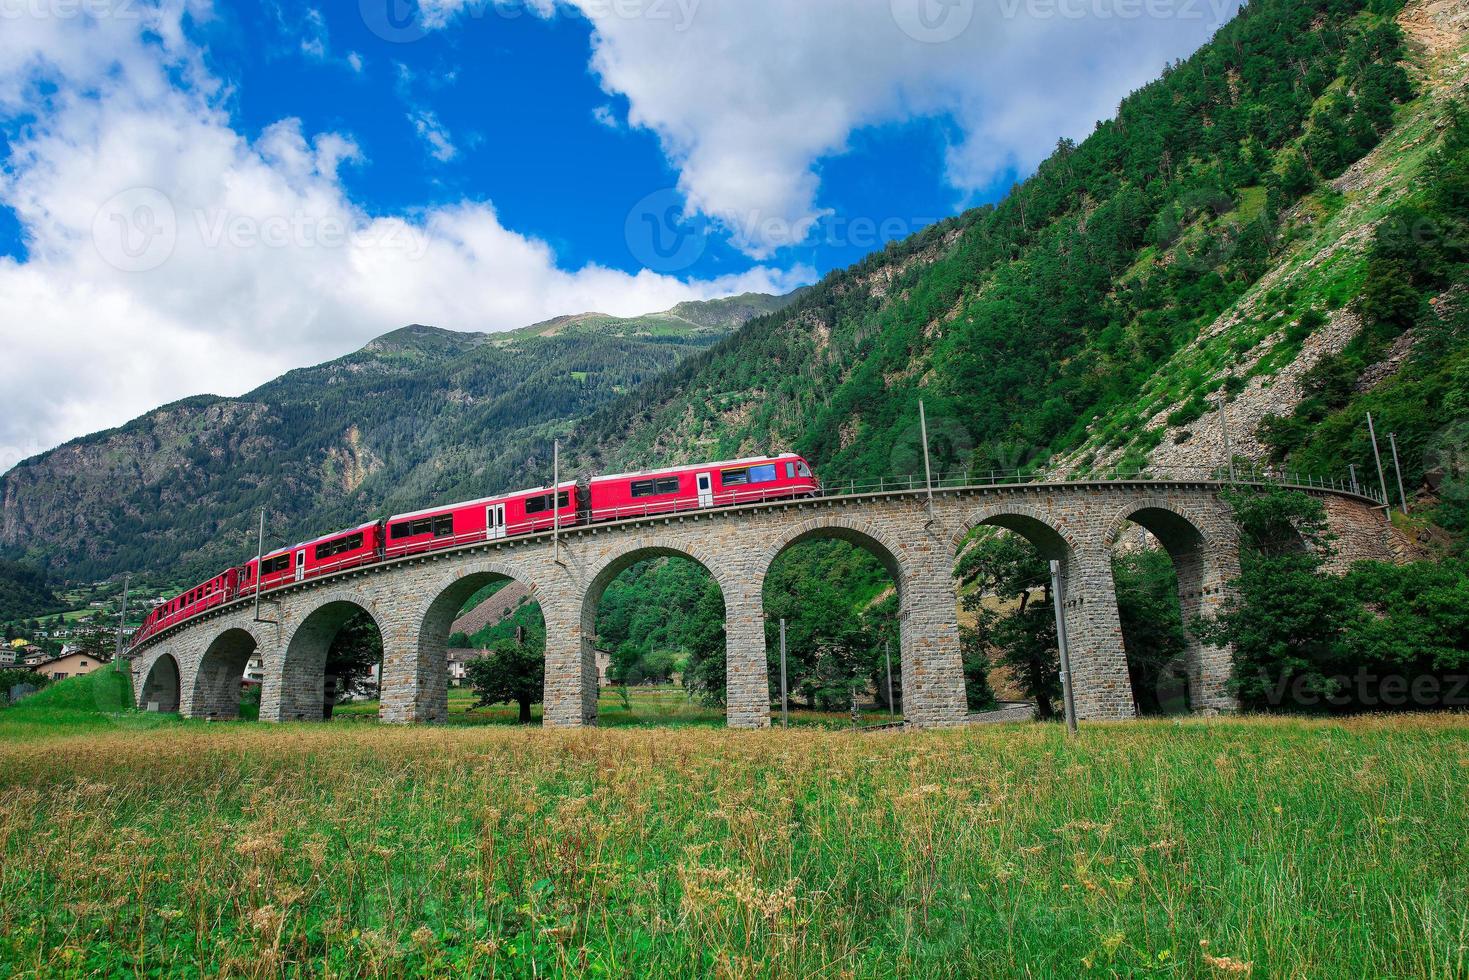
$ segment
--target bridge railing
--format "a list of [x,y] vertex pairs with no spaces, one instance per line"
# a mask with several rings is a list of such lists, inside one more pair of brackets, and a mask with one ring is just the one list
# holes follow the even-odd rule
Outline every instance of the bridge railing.
[[[1224,466],[1153,465],[1096,469],[1079,468],[1068,472],[1040,469],[946,471],[933,477],[932,486],[936,491],[971,487],[1100,482],[1211,482],[1302,487],[1356,495],[1386,506],[1379,492],[1353,481],[1236,463],[1232,471]],[[904,477],[886,477],[865,481],[850,480],[825,483],[815,489],[792,492],[790,487],[729,491],[713,495],[708,504],[692,499],[597,509],[598,520],[629,520],[717,508],[794,499],[828,499],[876,493],[925,492],[929,485],[921,473]],[[428,547],[387,549],[385,561],[494,540],[483,530],[438,539]],[[317,566],[303,581],[379,561],[358,556],[341,562],[341,567]],[[547,521],[508,527],[502,537],[519,537],[529,533],[544,533],[552,529]],[[262,595],[299,583],[295,577],[266,586]],[[149,635],[181,624],[208,610],[202,608],[165,627],[154,628]],[[228,601],[254,596],[254,586],[240,587]],[[580,526],[573,519],[561,518],[562,530],[573,530]],[[139,636],[128,640],[130,646],[149,637]]]
[[[1138,467],[1119,467],[1065,471],[1039,469],[946,471],[933,477],[932,485],[935,490],[954,489],[977,486],[1005,486],[1094,482],[1208,482],[1289,486],[1349,493],[1384,504],[1380,494],[1368,486],[1348,480],[1279,470],[1268,467],[1236,465],[1232,473],[1225,467],[1170,465],[1149,465]],[[872,481],[849,480],[826,482],[816,496],[825,498],[885,492],[924,491],[928,485],[922,473],[905,477],[887,477]]]

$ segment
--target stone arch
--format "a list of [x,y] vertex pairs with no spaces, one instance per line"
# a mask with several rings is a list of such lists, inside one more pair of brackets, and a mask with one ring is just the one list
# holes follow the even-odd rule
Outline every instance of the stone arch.
[[252,626],[234,626],[224,630],[208,642],[200,659],[190,697],[191,716],[214,719],[238,719],[243,676],[250,660],[262,646]]
[[758,564],[758,584],[762,585],[769,568],[780,555],[791,548],[808,541],[824,539],[844,540],[873,554],[890,574],[900,594],[910,576],[903,558],[904,550],[885,530],[867,522],[833,514],[814,517],[787,528],[764,549]]
[[162,652],[153,660],[144,676],[139,697],[139,707],[143,710],[155,710],[161,713],[174,713],[179,711],[181,706],[181,673],[178,662],[171,653]]
[[1035,547],[1043,559],[1059,564],[1061,613],[1072,669],[1073,692],[1078,718],[1087,719],[1129,718],[1135,716],[1135,706],[1123,645],[1110,557],[1099,536],[1075,531],[1067,524],[1067,514],[1074,520],[1089,516],[1084,492],[1067,490],[1065,495],[1050,495],[1065,505],[1070,497],[1075,501],[1058,509],[1066,513],[1053,512],[1009,495],[981,503],[961,520],[952,541],[956,556],[969,534],[980,525],[999,527],[1022,536]]
[[447,643],[450,629],[461,607],[476,591],[500,579],[517,582],[527,589],[530,601],[539,602],[542,591],[535,579],[519,566],[495,561],[465,563],[430,584],[423,590],[428,600],[415,611],[410,621],[411,641],[415,653],[406,657],[385,649],[380,716],[383,721],[396,723],[443,722],[448,718],[448,697]]
[[1196,510],[1177,501],[1154,497],[1145,497],[1133,500],[1114,510],[1104,527],[1102,539],[1103,546],[1109,550],[1116,546],[1126,526],[1131,523],[1142,527],[1155,537],[1170,555],[1207,551],[1215,546],[1210,528],[1211,522]]
[[999,500],[985,504],[970,512],[961,520],[951,542],[952,548],[956,554],[972,531],[983,524],[998,527],[1018,534],[1034,545],[1045,560],[1065,561],[1077,549],[1078,543],[1069,529],[1052,514],[1033,505],[1005,500]]
[[[925,553],[934,549],[928,539],[916,543],[924,560],[911,560],[910,553],[885,527],[836,513],[818,515],[785,528],[758,556],[750,577],[762,614],[757,618],[759,661],[763,689],[766,655],[763,627],[764,582],[773,563],[789,549],[812,540],[843,540],[874,555],[889,574],[897,591],[901,705],[906,724],[928,727],[962,723],[967,714],[957,620],[957,599],[952,578],[953,551],[941,537],[936,542],[941,557],[935,562]],[[761,694],[768,708],[768,693],[762,689]],[[920,528],[920,538],[929,538]]]
[[1177,578],[1177,597],[1186,639],[1181,673],[1186,688],[1185,699],[1189,708],[1209,712],[1229,711],[1235,704],[1226,687],[1232,665],[1229,649],[1203,645],[1195,636],[1189,625],[1197,617],[1214,615],[1223,601],[1228,581],[1237,569],[1237,541],[1224,541],[1212,522],[1196,509],[1179,501],[1150,496],[1133,500],[1116,510],[1105,526],[1102,538],[1103,548],[1109,555],[1129,523],[1138,525],[1155,537],[1171,560]]
[[599,597],[609,583],[629,567],[642,561],[660,557],[679,557],[693,561],[705,568],[723,589],[726,584],[721,575],[724,565],[704,548],[680,539],[661,536],[641,536],[631,540],[601,563],[589,577],[586,592],[588,598]]
[[[729,631],[732,623],[743,614],[742,593],[730,570],[703,547],[680,539],[654,535],[634,538],[601,563],[589,577],[581,601],[579,620],[580,649],[575,666],[580,672],[579,680],[564,676],[557,680],[569,690],[575,689],[581,692],[582,722],[588,724],[595,722],[600,675],[596,662],[596,626],[600,602],[608,585],[626,570],[643,561],[659,558],[681,558],[695,563],[705,570],[718,585],[725,601],[727,697],[733,701],[743,679],[737,675],[738,658],[729,654]],[[548,645],[547,706],[549,712],[553,679]],[[562,667],[563,673],[574,668]]]
[[274,721],[321,721],[324,716],[326,659],[332,642],[342,627],[357,613],[365,612],[371,617],[382,636],[386,652],[390,642],[389,631],[384,628],[385,619],[377,604],[369,598],[350,590],[335,590],[311,596],[309,605],[290,617],[297,625],[283,641],[277,662],[267,667],[261,710],[262,719]]

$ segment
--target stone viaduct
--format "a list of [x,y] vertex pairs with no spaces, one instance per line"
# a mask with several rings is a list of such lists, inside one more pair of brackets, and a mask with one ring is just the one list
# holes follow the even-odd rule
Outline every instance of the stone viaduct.
[[[931,504],[923,489],[863,493],[687,512],[561,531],[558,549],[549,533],[477,543],[342,572],[267,593],[257,622],[248,597],[154,636],[131,651],[133,680],[138,702],[196,718],[235,718],[242,672],[258,650],[265,668],[261,715],[268,722],[322,719],[325,656],[338,628],[360,609],[373,616],[384,640],[380,719],[393,723],[443,722],[447,715],[446,648],[450,625],[464,602],[483,586],[506,577],[522,583],[539,604],[547,627],[544,723],[560,728],[595,724],[598,696],[594,635],[598,603],[608,583],[634,563],[656,556],[682,556],[702,564],[722,588],[726,614],[728,725],[745,729],[770,725],[762,586],[772,563],[786,548],[818,537],[844,539],[872,551],[889,570],[899,592],[902,706],[910,727],[962,724],[966,716],[954,572],[959,546],[976,526],[991,524],[1020,534],[1061,565],[1064,618],[1071,649],[1077,710],[1083,720],[1123,719],[1135,715],[1113,583],[1110,551],[1130,521],[1154,534],[1175,562],[1184,621],[1216,612],[1238,567],[1238,536],[1217,482],[1118,481],[977,486],[934,490]],[[1375,501],[1348,493],[1302,487],[1325,500],[1340,562],[1394,557],[1390,532]],[[1198,711],[1229,711],[1229,652],[1191,640],[1185,655],[1191,704]]]

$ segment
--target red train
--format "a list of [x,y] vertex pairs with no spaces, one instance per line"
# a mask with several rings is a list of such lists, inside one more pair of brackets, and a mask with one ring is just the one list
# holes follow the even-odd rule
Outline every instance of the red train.
[[131,641],[135,644],[160,631],[226,602],[314,577],[416,553],[549,530],[653,515],[815,495],[821,488],[807,461],[794,453],[596,477],[584,483],[563,482],[556,488],[544,487],[401,514],[267,553],[219,575],[154,608]]

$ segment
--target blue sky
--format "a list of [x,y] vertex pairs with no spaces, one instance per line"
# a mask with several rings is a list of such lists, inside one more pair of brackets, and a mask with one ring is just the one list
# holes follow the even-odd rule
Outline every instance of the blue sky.
[[[236,90],[224,101],[243,135],[255,137],[285,116],[299,118],[306,132],[349,132],[363,153],[364,164],[343,169],[342,181],[353,197],[374,213],[401,214],[467,199],[491,199],[506,225],[549,242],[565,267],[597,262],[634,273],[644,265],[625,235],[628,213],[650,193],[677,187],[678,177],[652,131],[599,121],[595,113],[608,105],[625,120],[626,100],[605,93],[587,64],[593,25],[573,10],[549,18],[488,12],[464,18],[455,30],[434,31],[411,43],[385,43],[353,3],[313,10],[252,5],[215,7],[215,17],[194,27],[194,35],[209,51],[209,65]],[[950,121],[932,117],[867,126],[853,133],[849,149],[821,160],[819,206],[835,213],[815,227],[808,242],[782,250],[783,263],[808,265],[820,273],[851,264],[890,240],[1002,193],[1016,174],[1011,167],[989,187],[960,191],[944,182],[944,152]],[[697,261],[679,272],[708,279],[756,264],[720,234],[711,234]],[[0,249],[18,258],[26,255],[20,225],[10,209],[0,209]],[[454,150],[446,160],[418,133],[414,117],[430,111]],[[324,57],[301,50],[321,39]]]
[[22,367],[0,426],[0,469],[68,438],[119,424],[161,403],[200,392],[238,395],[289,369],[343,354],[409,321],[490,332],[589,309],[628,316],[742,291],[786,292],[965,207],[989,201],[1032,170],[1062,135],[1080,139],[1128,93],[1209,38],[1240,0],[345,0],[318,7],[267,0],[31,0],[8,8],[0,38],[0,339]]

